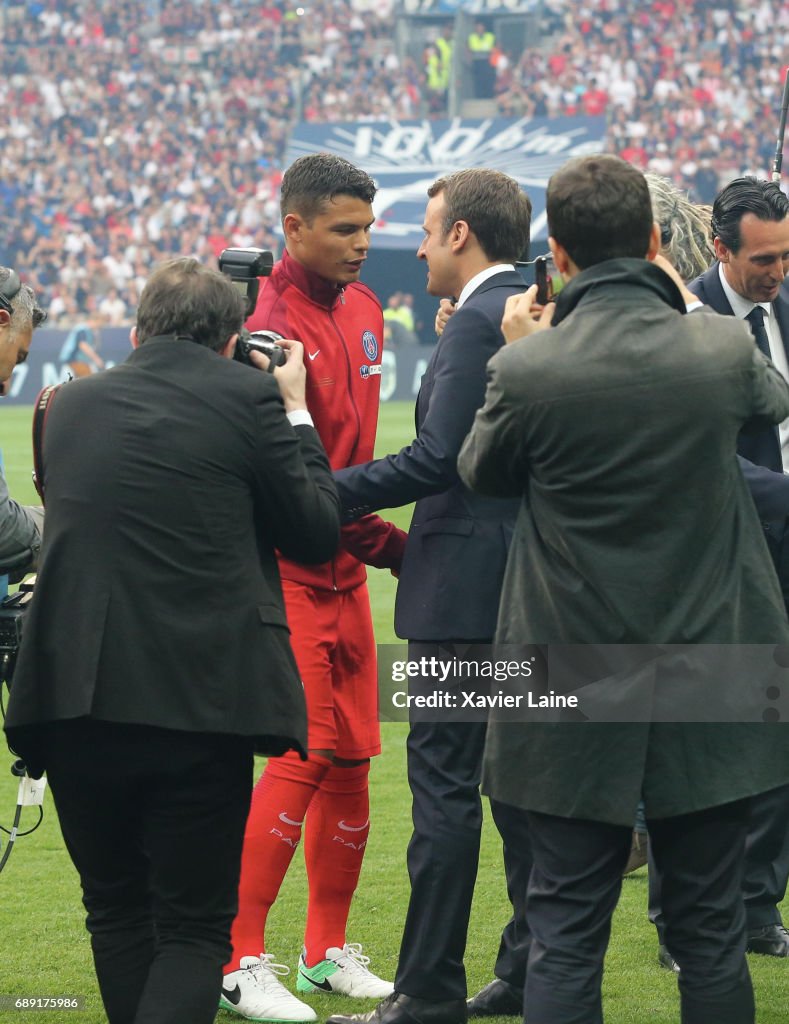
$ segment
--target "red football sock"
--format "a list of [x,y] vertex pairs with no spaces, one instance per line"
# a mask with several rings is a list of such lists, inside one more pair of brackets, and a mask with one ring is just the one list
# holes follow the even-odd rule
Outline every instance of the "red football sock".
[[369,761],[361,765],[350,767],[332,767],[326,774],[307,814],[305,833],[305,860],[309,885],[309,896],[305,938],[306,960],[308,966],[313,966],[325,958],[327,947],[344,947],[345,932],[351,901],[357,886],[369,831],[369,804],[368,789]]
[[301,761],[295,753],[288,753],[281,757],[270,759],[254,790],[243,845],[239,891],[239,909],[231,931],[233,951],[228,967],[231,971],[238,968],[239,959],[244,956],[258,956],[265,948],[265,926],[268,912],[274,902],[300,839],[305,814],[331,764],[327,758],[311,754],[307,762]]

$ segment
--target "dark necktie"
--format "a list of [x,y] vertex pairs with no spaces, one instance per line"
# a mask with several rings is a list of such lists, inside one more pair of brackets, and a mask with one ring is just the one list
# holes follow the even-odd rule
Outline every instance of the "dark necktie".
[[764,309],[760,306],[756,305],[745,318],[749,322],[750,328],[756,343],[761,352],[770,360],[771,356],[769,341],[766,329],[764,323]]

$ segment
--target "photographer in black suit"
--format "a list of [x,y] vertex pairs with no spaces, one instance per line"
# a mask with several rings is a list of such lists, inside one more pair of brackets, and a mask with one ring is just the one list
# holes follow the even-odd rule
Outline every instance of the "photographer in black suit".
[[[271,376],[231,360],[244,316],[244,300],[227,278],[192,259],[176,259],[156,270],[143,290],[132,340],[136,350],[124,365],[64,386],[49,409],[43,456],[48,529],[37,583],[11,691],[6,730],[34,776],[47,770],[64,837],[81,880],[97,975],[110,1024],[210,1024],[215,1016],[237,898],[241,845],[251,792],[253,751],[274,754],[306,747],[305,700],[290,645],[274,548],[305,562],[323,562],[334,554],[339,532],[338,502],[327,459],[306,410],[301,345],[284,340],[288,361]],[[252,354],[259,369],[268,361]]]
[[[14,271],[0,266],[0,396],[5,396],[14,367],[26,360],[34,329],[46,320],[46,313],[37,305],[33,291],[29,286],[22,284]],[[22,506],[11,499],[4,476],[0,471],[0,571],[26,572],[33,568],[40,548],[43,510],[35,506]]]

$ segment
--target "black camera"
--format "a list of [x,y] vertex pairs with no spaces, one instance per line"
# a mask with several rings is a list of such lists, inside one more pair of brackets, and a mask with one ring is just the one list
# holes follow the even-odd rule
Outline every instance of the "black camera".
[[[254,312],[259,292],[259,278],[270,276],[273,266],[273,256],[272,251],[249,247],[249,248],[225,248],[219,258],[219,270],[230,278],[235,287],[244,295],[246,308],[245,315],[247,319]],[[252,365],[249,356],[251,351],[259,351],[269,358],[269,372],[277,366],[285,363],[286,351],[275,343],[283,336],[273,331],[263,330],[252,333],[242,327],[233,358],[247,365]]]
[[262,330],[254,332],[249,332],[245,329],[240,332],[234,355],[235,359],[247,365],[252,365],[249,355],[251,351],[257,351],[268,357],[269,361],[268,369],[271,373],[276,366],[283,365],[286,359],[286,354],[284,349],[275,343],[283,337],[279,333],[269,330]]
[[32,589],[20,589],[17,593],[5,597],[0,603],[0,681],[4,681],[10,686],[22,637],[24,621],[28,607],[33,595]]

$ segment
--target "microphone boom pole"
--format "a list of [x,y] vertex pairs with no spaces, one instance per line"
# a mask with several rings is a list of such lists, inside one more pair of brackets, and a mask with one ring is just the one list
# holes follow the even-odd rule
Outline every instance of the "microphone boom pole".
[[789,67],[787,69],[785,80],[779,125],[776,141],[776,146],[771,179],[774,182],[780,182],[783,153],[783,148],[786,128],[787,116],[787,111],[789,108]]

